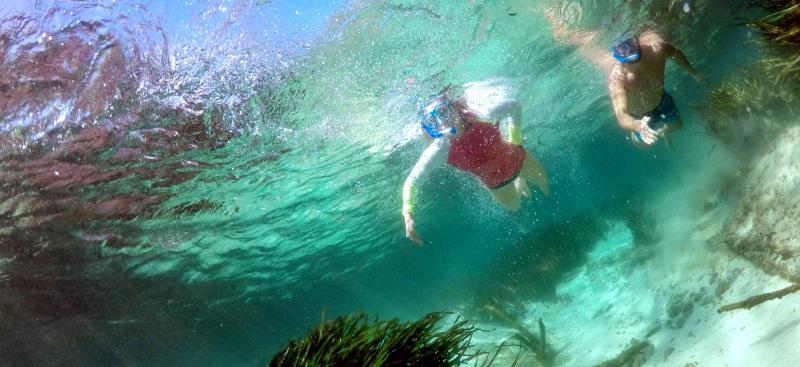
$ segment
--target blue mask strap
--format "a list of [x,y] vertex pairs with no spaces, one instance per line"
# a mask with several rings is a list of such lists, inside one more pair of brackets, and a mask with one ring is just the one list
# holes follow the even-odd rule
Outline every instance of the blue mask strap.
[[626,57],[623,57],[616,53],[617,52],[612,52],[612,56],[617,60],[622,63],[626,63],[636,61],[640,59],[640,55],[639,53],[635,53],[630,55]]

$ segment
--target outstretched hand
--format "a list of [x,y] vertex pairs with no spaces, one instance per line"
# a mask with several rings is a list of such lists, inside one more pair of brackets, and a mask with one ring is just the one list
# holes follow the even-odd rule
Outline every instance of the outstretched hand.
[[645,117],[639,120],[639,127],[637,131],[643,143],[647,145],[652,145],[657,141],[659,133],[649,127],[648,122],[652,119],[648,116]]
[[414,242],[417,246],[421,247],[423,243],[422,239],[418,235],[414,228],[414,220],[409,216],[405,216],[405,223],[406,237],[410,240]]

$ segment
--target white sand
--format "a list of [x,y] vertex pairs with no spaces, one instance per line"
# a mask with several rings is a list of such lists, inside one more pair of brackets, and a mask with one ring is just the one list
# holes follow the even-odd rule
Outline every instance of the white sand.
[[[749,310],[736,310],[720,314],[715,311],[720,307],[765,292],[775,291],[790,285],[787,281],[767,274],[708,238],[719,232],[733,205],[714,192],[719,191],[720,174],[692,178],[693,185],[675,186],[688,188],[658,198],[660,241],[652,245],[634,246],[630,232],[624,223],[615,223],[608,235],[589,255],[588,263],[558,287],[559,302],[529,304],[524,325],[538,335],[537,319],[541,317],[547,326],[548,343],[561,352],[556,361],[557,366],[592,366],[614,357],[631,344],[632,339],[643,339],[653,328],[660,328],[649,339],[654,348],[644,366],[800,366],[800,292],[761,304]],[[476,325],[493,331],[476,334],[473,342],[485,350],[502,342],[514,334],[514,330],[490,325]],[[499,366],[510,365],[517,351],[508,349],[494,365]],[[532,359],[526,359],[522,365],[532,365]]]

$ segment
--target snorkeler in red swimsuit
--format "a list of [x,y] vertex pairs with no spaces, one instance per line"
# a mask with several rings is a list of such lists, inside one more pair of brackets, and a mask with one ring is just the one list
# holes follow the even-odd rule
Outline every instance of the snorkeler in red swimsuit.
[[[481,180],[497,202],[510,211],[515,212],[519,210],[522,196],[531,197],[527,182],[532,180],[546,195],[550,193],[547,174],[543,166],[521,146],[521,108],[518,102],[514,100],[507,101],[492,109],[487,117],[499,123],[493,123],[480,119],[476,113],[468,108],[463,98],[452,100],[442,93],[426,105],[420,112],[421,125],[426,136],[433,140],[415,165],[405,182],[403,190],[403,207],[402,212],[405,220],[406,236],[420,246],[423,242],[414,229],[413,211],[415,202],[416,183],[426,171],[433,159],[443,151],[448,150],[447,161],[449,165],[471,173]],[[508,141],[503,139],[498,126],[504,119],[509,119]]]
[[488,189],[498,189],[512,182],[519,174],[526,156],[526,150],[520,145],[512,144],[503,140],[497,124],[478,121],[469,121],[472,116],[468,114],[464,120],[464,134],[451,140],[447,163],[459,169],[470,172],[479,178]]

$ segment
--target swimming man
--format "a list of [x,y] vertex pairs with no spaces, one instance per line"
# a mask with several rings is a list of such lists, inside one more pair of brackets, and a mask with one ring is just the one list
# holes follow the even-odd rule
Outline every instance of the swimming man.
[[627,34],[614,43],[610,49],[611,53],[591,44],[598,32],[582,32],[569,30],[556,18],[553,10],[546,10],[545,15],[549,22],[556,40],[568,44],[578,46],[578,52],[601,67],[606,74],[613,109],[620,127],[631,132],[631,138],[637,147],[648,148],[663,136],[669,146],[669,134],[683,126],[680,116],[671,96],[667,93],[664,87],[665,65],[668,58],[673,60],[687,71],[697,82],[701,82],[703,78],[691,65],[684,54],[678,49],[664,40],[659,34],[652,30],[638,34]]

